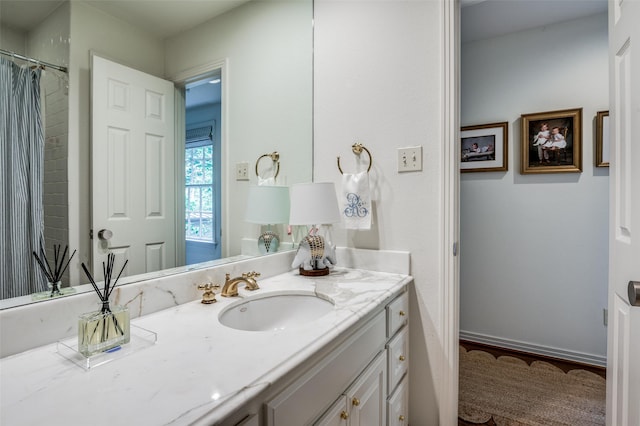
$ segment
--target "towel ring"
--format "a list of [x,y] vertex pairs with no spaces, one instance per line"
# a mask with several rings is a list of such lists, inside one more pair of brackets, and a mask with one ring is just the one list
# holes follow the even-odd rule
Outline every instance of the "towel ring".
[[278,176],[280,168],[279,158],[279,154],[276,150],[274,152],[261,155],[257,160],[256,162],[255,169],[256,176],[260,177],[258,169],[258,166],[261,159],[265,157],[269,157],[274,162],[276,162],[276,170],[274,176],[274,180]]
[[[352,150],[355,155],[361,155],[362,151],[364,150],[367,154],[369,157],[369,165],[367,169],[367,173],[369,172],[372,166],[372,156],[370,152],[365,146],[358,142],[352,145]],[[337,165],[339,170],[341,174],[344,174],[340,164],[340,156],[338,156],[337,159]]]

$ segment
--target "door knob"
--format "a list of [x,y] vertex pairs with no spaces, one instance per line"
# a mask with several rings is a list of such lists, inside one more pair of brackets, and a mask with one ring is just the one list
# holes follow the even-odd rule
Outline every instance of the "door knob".
[[629,281],[628,286],[628,293],[629,301],[632,306],[640,306],[640,282],[636,281]]
[[111,231],[107,229],[101,229],[98,233],[98,237],[100,240],[107,241],[112,238],[113,234],[112,231]]

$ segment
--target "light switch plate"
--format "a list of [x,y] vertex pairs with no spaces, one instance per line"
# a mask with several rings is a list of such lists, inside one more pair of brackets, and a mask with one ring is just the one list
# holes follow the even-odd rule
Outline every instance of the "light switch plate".
[[398,165],[397,165],[399,173],[406,172],[422,171],[422,146],[416,146],[414,147],[398,148]]
[[249,163],[245,162],[241,162],[236,164],[236,180],[241,181],[248,181],[249,179]]

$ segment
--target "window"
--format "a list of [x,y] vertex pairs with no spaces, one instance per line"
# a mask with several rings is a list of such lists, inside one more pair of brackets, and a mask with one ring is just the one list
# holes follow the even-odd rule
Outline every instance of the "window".
[[216,243],[215,218],[214,170],[213,145],[211,139],[188,144],[185,150],[185,232],[187,240]]

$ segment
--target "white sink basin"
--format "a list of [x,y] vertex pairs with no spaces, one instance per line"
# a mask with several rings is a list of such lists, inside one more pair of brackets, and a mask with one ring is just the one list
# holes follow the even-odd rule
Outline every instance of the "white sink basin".
[[220,323],[231,328],[248,331],[259,331],[282,330],[309,323],[325,315],[333,310],[334,304],[313,294],[288,294],[271,294],[256,296],[244,299],[225,308],[219,315]]

